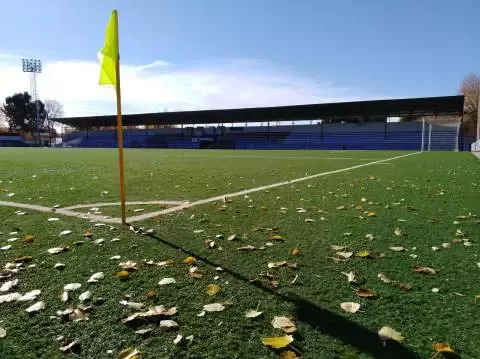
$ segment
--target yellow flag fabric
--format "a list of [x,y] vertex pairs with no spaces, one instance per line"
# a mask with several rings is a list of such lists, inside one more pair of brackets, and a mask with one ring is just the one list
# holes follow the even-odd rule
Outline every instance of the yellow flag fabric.
[[99,82],[100,85],[112,85],[116,86],[116,64],[119,58],[118,45],[118,31],[117,27],[118,22],[117,17],[118,19],[117,11],[113,10],[109,21],[107,26],[104,46],[101,50],[99,55],[101,63],[100,81]]

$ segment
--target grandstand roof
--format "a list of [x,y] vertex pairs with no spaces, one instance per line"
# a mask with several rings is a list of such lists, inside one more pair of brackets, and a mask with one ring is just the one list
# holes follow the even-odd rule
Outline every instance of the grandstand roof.
[[[229,123],[233,123],[289,121],[295,121],[315,119],[332,119],[363,118],[384,116],[395,117],[409,116],[462,115],[464,107],[464,96],[446,96],[444,97],[437,97],[402,99],[395,99],[368,101],[346,102],[285,106],[231,109],[147,113],[123,115],[123,122],[124,126],[149,125],[163,125]],[[112,126],[116,125],[116,115],[106,116],[72,117],[55,119],[57,122],[77,128]]]

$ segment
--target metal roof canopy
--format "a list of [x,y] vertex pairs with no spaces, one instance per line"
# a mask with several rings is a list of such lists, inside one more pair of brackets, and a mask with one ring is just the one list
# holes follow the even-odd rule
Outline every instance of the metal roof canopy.
[[[124,126],[149,125],[172,125],[232,123],[295,121],[319,119],[352,118],[356,117],[363,118],[382,116],[396,117],[409,116],[462,115],[464,108],[464,96],[446,96],[444,97],[437,97],[347,102],[285,106],[231,109],[167,112],[123,115],[123,122]],[[101,116],[58,118],[56,122],[78,128],[116,126],[116,116]]]

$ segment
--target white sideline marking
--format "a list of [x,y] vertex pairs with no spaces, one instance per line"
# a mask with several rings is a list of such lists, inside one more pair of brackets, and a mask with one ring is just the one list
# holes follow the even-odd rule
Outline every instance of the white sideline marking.
[[[164,201],[160,200],[158,201],[141,201],[127,202],[126,205],[158,205],[180,205],[185,203],[187,201]],[[115,206],[119,206],[122,204],[119,202],[111,202],[109,203],[102,203],[86,204],[82,204],[65,207],[60,207],[63,209],[69,210],[73,209],[88,208],[98,207]]]
[[345,157],[329,157],[307,156],[279,156],[257,155],[225,155],[221,156],[217,155],[210,155],[206,154],[200,155],[194,155],[184,154],[186,155],[181,155],[159,156],[162,157],[174,157],[179,158],[186,157],[193,158],[198,157],[203,158],[201,157],[216,158],[248,158],[271,159],[306,159],[329,160],[351,160],[370,161],[377,160],[374,158],[367,158]]
[[225,197],[235,197],[272,188],[295,183],[315,178],[347,171],[381,163],[422,153],[420,152],[415,152],[407,154],[393,157],[363,164],[361,164],[345,168],[316,174],[291,180],[289,180],[272,184],[241,191],[208,198],[166,209],[159,211],[147,213],[137,216],[127,218],[127,222],[134,222],[143,220],[158,216],[163,214],[167,214],[196,206],[221,200]]
[[[357,165],[345,168],[316,174],[291,180],[276,183],[259,187],[249,189],[237,192],[213,197],[192,202],[166,201],[150,201],[128,202],[125,204],[130,205],[153,204],[178,204],[180,205],[159,211],[147,213],[137,216],[127,218],[127,223],[139,221],[193,207],[199,205],[213,202],[221,200],[225,197],[235,197],[276,187],[308,180],[315,178],[356,169],[376,164],[382,164],[389,161],[422,153],[420,152],[415,152],[407,154]],[[29,204],[5,201],[0,200],[0,206],[4,206],[18,208],[27,209],[47,213],[52,213],[89,220],[91,221],[114,224],[121,224],[121,218],[106,218],[101,215],[95,215],[76,212],[71,209],[117,205],[120,203],[104,203],[76,205],[62,208],[58,208],[53,211],[51,207]]]

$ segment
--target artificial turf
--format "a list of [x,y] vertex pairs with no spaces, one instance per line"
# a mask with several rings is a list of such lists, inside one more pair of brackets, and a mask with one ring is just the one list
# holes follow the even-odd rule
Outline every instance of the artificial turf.
[[[10,250],[0,251],[0,266],[20,256],[31,255],[36,266],[18,272],[18,293],[40,288],[47,308],[33,315],[24,312],[29,303],[0,303],[0,327],[6,328],[7,336],[0,340],[0,358],[61,358],[59,336],[80,341],[82,358],[113,358],[125,347],[139,348],[142,358],[275,358],[281,353],[262,346],[261,338],[283,334],[269,324],[274,316],[292,316],[298,326],[291,349],[306,358],[428,358],[434,354],[432,344],[442,342],[451,344],[462,358],[479,358],[479,303],[475,302],[480,271],[479,242],[480,161],[468,153],[423,153],[412,156],[233,198],[230,203],[211,203],[133,224],[155,231],[150,235],[136,234],[128,229],[100,227],[81,219],[29,211],[24,215],[15,215],[15,209],[0,206],[0,245],[12,244]],[[400,155],[396,152],[298,151],[182,151],[128,150],[126,154],[128,200],[194,200],[250,188]],[[1,149],[0,154],[0,187],[16,194],[10,198],[0,194],[2,200],[48,205],[108,202],[117,201],[115,151],[109,150]],[[131,301],[178,307],[178,330],[163,332],[157,327],[148,338],[140,336],[120,320],[134,311],[119,304],[127,293]],[[102,305],[95,305],[88,321],[73,322],[50,318],[58,311],[77,303],[78,294],[88,289],[106,300]],[[368,250],[375,254],[375,259],[353,257],[345,263],[334,263],[332,245],[341,245],[353,252]],[[403,346],[388,343],[384,348],[376,333],[384,325],[391,326],[406,338]],[[357,272],[362,286],[376,293],[377,299],[360,298],[341,272]],[[127,281],[119,281],[115,276],[123,259],[136,261],[140,266]],[[82,288],[72,294],[72,300],[66,304],[57,299],[64,285],[72,282],[82,283]],[[197,257],[203,279],[190,278],[187,264],[181,263],[188,254]],[[203,305],[215,302],[228,302],[224,311],[197,317]],[[376,277],[381,272],[399,283],[409,283],[413,288],[406,292],[393,283],[384,283]],[[349,301],[361,303],[361,312],[349,315],[338,306]],[[285,268],[269,269],[267,263],[282,260],[298,263],[298,269]],[[143,260],[172,260],[176,263],[170,268],[145,265]],[[438,273],[430,276],[414,273],[414,264],[435,268]],[[105,279],[95,284],[86,284],[89,275],[100,271],[105,272]],[[213,298],[207,295],[207,284],[218,283],[223,290]],[[48,254],[47,248],[69,245],[70,251],[56,255]],[[244,311],[258,308],[264,315],[255,319],[244,318]],[[94,237],[82,245],[73,245],[88,229]],[[162,277],[174,277],[178,283],[163,287],[157,284]],[[179,334],[195,337],[176,346],[172,340]],[[236,249],[246,245],[266,248],[242,253]],[[272,241],[272,228],[277,228],[284,241]],[[57,261],[67,264],[63,272],[52,268]],[[268,272],[279,285],[274,290],[271,280],[261,275]],[[35,236],[33,244],[22,241],[26,233]],[[398,252],[390,250],[390,246],[404,246],[408,251]],[[216,248],[206,248],[205,240],[215,240]],[[158,294],[154,300],[144,298],[149,290]],[[102,237],[106,239],[100,247],[90,242]],[[300,248],[300,257],[290,255],[294,247]],[[73,234],[59,237],[59,232],[71,229]],[[237,234],[238,240],[226,241],[229,234]],[[46,222],[52,215],[61,219],[56,222]],[[455,238],[473,244],[452,243]],[[20,237],[16,242],[6,242],[9,237]],[[121,260],[109,260],[113,255],[121,255]],[[221,266],[225,272],[216,272],[216,266]],[[441,243],[450,243],[450,248],[443,248]],[[397,227],[402,235],[393,233]],[[365,238],[371,233],[376,239]]]

